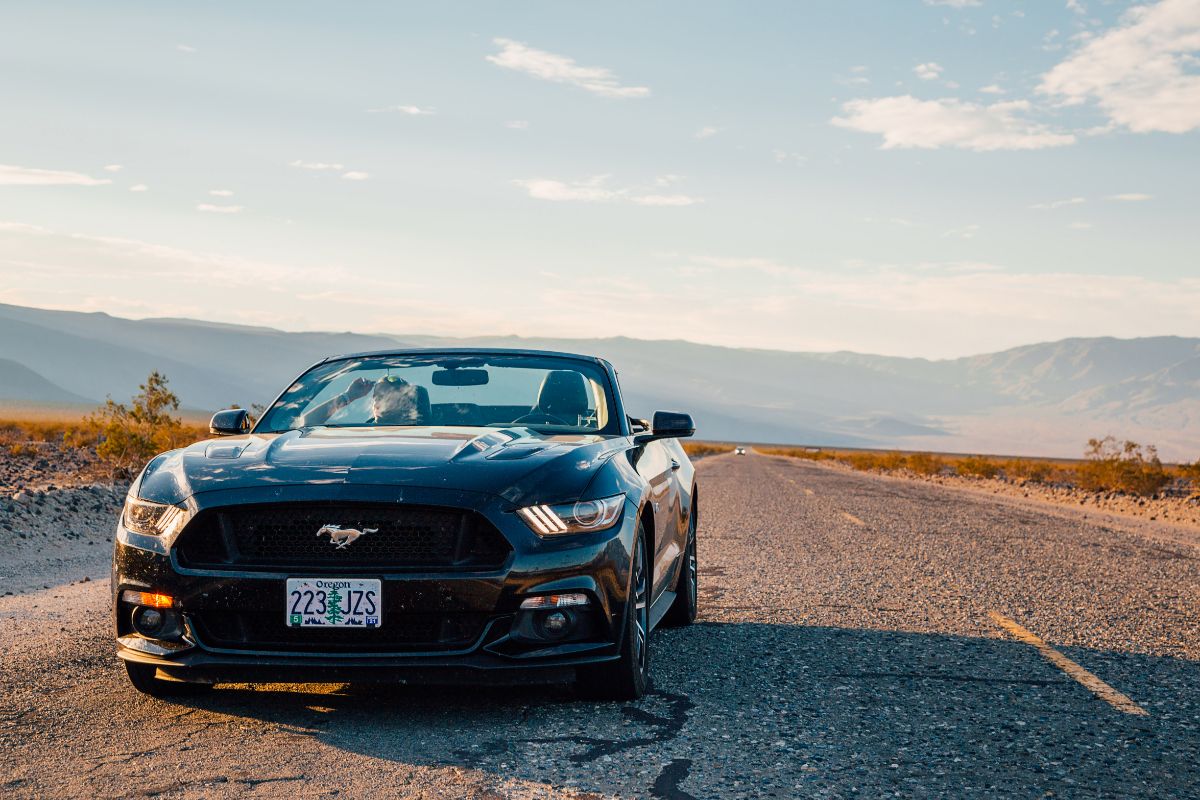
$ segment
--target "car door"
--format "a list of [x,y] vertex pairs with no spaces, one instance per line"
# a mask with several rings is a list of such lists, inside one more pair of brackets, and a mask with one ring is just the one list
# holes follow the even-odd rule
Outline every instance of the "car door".
[[676,476],[680,463],[672,454],[667,440],[656,440],[645,444],[637,465],[638,472],[648,483],[655,523],[653,563],[654,563],[652,601],[660,596],[661,592],[673,584],[683,544],[680,540],[679,522],[680,514],[680,493]]

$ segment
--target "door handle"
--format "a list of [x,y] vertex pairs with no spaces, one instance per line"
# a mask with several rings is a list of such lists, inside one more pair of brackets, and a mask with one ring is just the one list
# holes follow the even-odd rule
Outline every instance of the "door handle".
[[672,457],[671,462],[671,471],[679,470],[681,467],[681,463]]

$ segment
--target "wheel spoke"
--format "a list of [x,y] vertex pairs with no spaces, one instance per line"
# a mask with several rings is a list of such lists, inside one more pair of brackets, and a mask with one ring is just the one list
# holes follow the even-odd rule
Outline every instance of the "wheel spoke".
[[634,566],[635,636],[634,646],[635,650],[634,655],[639,668],[644,668],[646,663],[647,645],[646,641],[649,621],[648,608],[648,597],[649,593],[644,551],[644,546],[639,543],[635,557]]

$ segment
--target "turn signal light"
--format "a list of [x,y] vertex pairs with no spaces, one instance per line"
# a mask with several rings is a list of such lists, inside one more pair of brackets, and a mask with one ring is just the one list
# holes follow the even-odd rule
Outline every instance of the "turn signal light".
[[157,608],[170,608],[174,606],[174,598],[165,594],[135,591],[137,590],[124,590],[121,595],[121,601],[136,605]]
[[535,596],[523,600],[520,609],[531,610],[546,609],[588,605],[590,601],[587,595],[582,593],[569,593],[565,594]]

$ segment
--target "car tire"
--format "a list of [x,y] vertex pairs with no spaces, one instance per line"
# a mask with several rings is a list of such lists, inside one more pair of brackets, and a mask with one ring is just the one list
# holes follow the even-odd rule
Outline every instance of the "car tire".
[[676,588],[676,597],[663,619],[663,624],[670,627],[681,627],[689,625],[695,621],[698,611],[698,567],[696,534],[698,518],[694,507],[690,516],[684,558]]
[[123,661],[129,681],[139,692],[155,697],[165,697],[194,695],[201,694],[212,689],[213,684],[172,681],[160,679],[155,676],[157,670],[156,666],[127,661]]
[[634,556],[629,595],[623,617],[624,628],[619,658],[614,661],[578,668],[576,685],[578,690],[585,697],[604,700],[627,701],[640,699],[649,687],[649,601],[651,589],[650,568],[651,561],[648,554],[648,540],[640,521],[634,546]]

